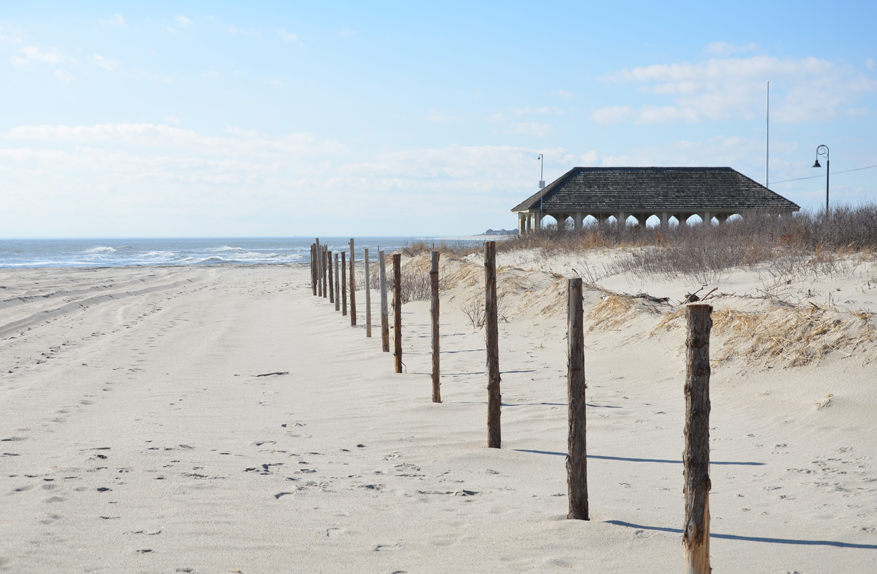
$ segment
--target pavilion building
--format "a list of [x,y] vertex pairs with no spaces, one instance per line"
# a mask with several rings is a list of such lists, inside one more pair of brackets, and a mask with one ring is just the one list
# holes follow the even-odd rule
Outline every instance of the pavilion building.
[[559,226],[571,218],[575,230],[581,229],[583,221],[588,215],[602,222],[613,216],[617,222],[626,222],[631,216],[642,226],[652,216],[656,216],[661,225],[668,225],[673,218],[680,225],[696,214],[706,223],[716,219],[720,224],[733,215],[745,216],[746,212],[761,211],[787,215],[799,210],[799,206],[730,167],[575,167],[513,209],[518,215],[518,230],[521,234],[540,228],[542,219],[547,215],[554,218]]

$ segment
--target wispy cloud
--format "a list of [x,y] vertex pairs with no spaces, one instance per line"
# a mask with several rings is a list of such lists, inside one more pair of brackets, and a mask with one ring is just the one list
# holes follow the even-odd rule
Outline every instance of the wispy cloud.
[[873,58],[869,58],[869,59],[865,61],[865,66],[869,69],[873,69],[875,66],[875,61]]
[[766,80],[771,79],[773,91],[772,118],[779,122],[800,122],[829,118],[845,112],[865,94],[877,90],[877,82],[850,66],[842,66],[812,57],[796,60],[784,60],[767,56],[755,56],[748,58],[711,59],[700,63],[661,64],[624,70],[599,78],[606,82],[639,84],[639,92],[672,100],[671,105],[646,104],[634,112],[620,113],[626,106],[614,106],[597,110],[593,117],[598,121],[623,121],[631,117],[639,123],[696,122],[755,118],[762,113],[765,85]]
[[549,124],[532,121],[528,122],[511,124],[511,128],[510,133],[516,135],[520,135],[540,137],[545,137],[554,133],[555,131],[554,126]]
[[737,53],[752,51],[756,50],[759,47],[753,41],[746,44],[736,45],[721,41],[709,43],[705,50],[709,53],[719,55],[729,55]]
[[281,37],[285,42],[289,42],[296,41],[298,38],[297,34],[288,32],[283,29],[277,31]]
[[245,29],[239,28],[233,24],[225,23],[214,16],[209,17],[210,20],[230,34],[234,36],[240,36],[244,37],[257,38],[261,36],[261,31],[253,28]]
[[216,79],[220,78],[220,73],[214,70],[209,70],[209,71],[202,72],[201,77],[207,79]]
[[551,95],[568,101],[572,100],[574,96],[574,93],[570,91],[559,89],[551,91]]
[[10,57],[11,64],[18,66],[26,66],[33,62],[44,63],[54,65],[64,62],[73,60],[59,51],[55,48],[49,48],[46,50],[41,50],[34,46],[25,46],[18,51],[23,56],[14,55]]
[[608,107],[600,108],[593,113],[593,118],[597,123],[608,124],[621,122],[626,120],[631,116],[633,109],[629,106],[610,106]]
[[114,25],[125,26],[126,24],[125,19],[118,13],[108,19],[99,21],[103,24],[108,25]]
[[98,66],[108,71],[113,71],[117,68],[119,63],[117,59],[107,58],[95,52],[90,58],[91,61]]
[[71,83],[75,78],[71,74],[61,69],[57,69],[54,75],[56,79],[65,83]]
[[190,19],[183,15],[175,15],[174,20],[178,22],[181,26],[189,26],[192,22]]

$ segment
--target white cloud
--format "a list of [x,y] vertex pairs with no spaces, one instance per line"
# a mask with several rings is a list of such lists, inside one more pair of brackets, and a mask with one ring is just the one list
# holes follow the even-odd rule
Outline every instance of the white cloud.
[[425,118],[427,121],[438,122],[458,122],[462,121],[462,118],[452,115],[443,113],[435,109],[431,109],[426,113]]
[[[839,66],[827,61],[811,57],[798,60],[783,60],[767,56],[755,56],[748,58],[711,59],[701,63],[660,64],[620,71],[599,79],[607,82],[640,84],[639,92],[673,100],[671,105],[646,104],[632,115],[639,123],[716,121],[734,119],[753,119],[763,114],[765,83],[769,78],[772,83],[772,119],[779,122],[800,122],[830,118],[844,112],[865,94],[877,90],[877,80],[870,79],[849,66]],[[606,110],[616,110],[625,106],[615,106]]]
[[873,58],[869,58],[871,59],[866,60],[865,64],[868,69],[873,69],[875,66],[875,61]]
[[279,30],[279,34],[283,40],[287,42],[296,41],[298,38],[297,34],[288,32],[283,29]]
[[96,53],[94,53],[90,58],[93,63],[104,69],[108,71],[112,71],[116,69],[118,65],[118,60],[107,58]]
[[593,118],[597,123],[606,124],[616,123],[627,120],[632,112],[632,108],[629,106],[611,106],[598,109],[593,114]]
[[183,26],[187,26],[191,24],[192,22],[191,20],[183,15],[176,15],[174,18],[179,24]]
[[572,100],[574,96],[573,92],[560,89],[551,91],[551,95],[561,98],[568,101]]
[[61,69],[57,69],[54,75],[57,80],[67,83],[71,82],[76,78],[69,73]]
[[209,19],[232,35],[237,36],[256,38],[260,37],[261,33],[260,31],[252,28],[248,29],[241,29],[232,24],[223,23],[215,17],[210,17]]
[[201,77],[207,79],[217,79],[221,76],[220,75],[217,71],[213,70],[202,72]]
[[25,46],[18,51],[24,56],[22,57],[14,55],[10,57],[10,61],[17,66],[25,66],[33,62],[44,63],[54,65],[67,61],[74,61],[56,49],[52,47],[46,50],[42,50],[34,46]]
[[[372,155],[352,161],[347,146],[300,133],[271,138],[242,128],[229,128],[217,137],[165,125],[147,124],[105,124],[85,126],[42,125],[21,126],[0,134],[0,163],[11,168],[4,174],[4,208],[15,220],[15,225],[3,227],[6,234],[35,233],[77,235],[92,233],[97,224],[104,234],[170,235],[179,234],[282,235],[292,229],[308,234],[314,225],[312,214],[300,209],[301,202],[318,194],[324,202],[335,206],[332,220],[319,223],[319,229],[340,234],[364,225],[363,230],[405,225],[398,233],[474,233],[486,227],[513,227],[514,217],[508,210],[534,189],[538,172],[535,150],[509,146],[454,146]],[[547,149],[546,176],[550,179],[559,159],[570,155],[563,150]],[[155,228],[173,220],[174,228]]]
[[719,55],[729,55],[731,54],[756,50],[759,47],[753,42],[741,45],[736,45],[721,41],[717,42],[713,42],[707,45],[706,49],[708,53]]
[[107,25],[118,25],[122,26],[126,25],[125,21],[121,15],[117,13],[109,19],[105,20],[101,20],[101,23]]
[[599,157],[595,149],[581,155],[579,159],[582,165],[587,166],[593,166],[598,161]]

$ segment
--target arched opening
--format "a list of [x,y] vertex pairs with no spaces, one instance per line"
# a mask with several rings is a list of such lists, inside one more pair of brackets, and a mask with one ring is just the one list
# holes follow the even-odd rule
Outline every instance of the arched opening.
[[655,227],[660,225],[660,217],[656,215],[650,215],[646,220],[644,225],[648,228]]

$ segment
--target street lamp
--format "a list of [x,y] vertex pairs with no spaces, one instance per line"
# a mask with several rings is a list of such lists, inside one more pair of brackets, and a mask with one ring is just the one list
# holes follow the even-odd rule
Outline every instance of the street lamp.
[[826,160],[826,215],[828,215],[829,209],[829,177],[830,173],[829,148],[825,145],[818,145],[816,152],[816,160],[812,168],[820,168],[821,166],[819,162],[819,156],[825,156]]

